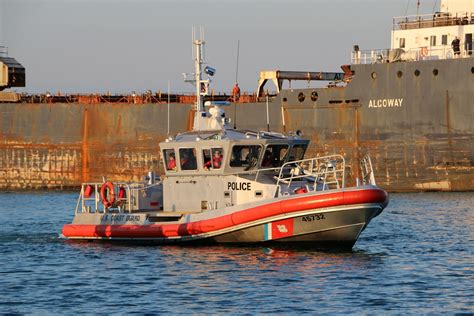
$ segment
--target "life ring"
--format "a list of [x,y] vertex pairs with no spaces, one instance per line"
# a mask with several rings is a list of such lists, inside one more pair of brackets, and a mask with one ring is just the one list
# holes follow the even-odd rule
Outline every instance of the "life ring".
[[115,193],[113,184],[109,181],[106,181],[101,187],[100,192],[101,200],[105,208],[108,208],[114,204],[115,200]]
[[420,54],[422,57],[426,57],[428,54],[428,48],[426,47],[422,47],[420,50]]

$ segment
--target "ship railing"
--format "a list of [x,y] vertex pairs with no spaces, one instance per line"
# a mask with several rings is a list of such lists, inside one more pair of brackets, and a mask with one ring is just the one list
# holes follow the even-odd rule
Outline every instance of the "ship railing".
[[366,64],[383,63],[387,61],[388,59],[390,49],[375,49],[373,50],[356,50],[351,53],[351,63],[354,64]]
[[[452,48],[448,45],[439,45],[437,46],[429,46],[407,49],[403,49],[403,57],[395,61],[413,61],[428,60],[447,59],[451,59],[456,57]],[[373,50],[353,51],[351,55],[351,64],[369,64],[393,62],[396,60],[390,60],[390,49],[379,49],[377,50]],[[474,51],[473,49],[474,43],[466,43],[461,42],[460,47],[461,52],[459,57],[471,57]]]
[[0,57],[8,57],[8,47],[4,46],[0,46]]
[[375,176],[373,170],[373,168],[370,156],[367,153],[360,161],[359,165],[361,173],[361,179],[358,178],[356,179],[358,187],[360,184],[365,185],[376,185]]
[[[111,184],[114,186],[115,200],[111,206],[107,207],[103,204],[100,192],[104,182],[89,182],[81,184],[81,189],[75,211],[75,214],[80,213],[97,213],[116,212],[121,213],[126,212],[131,213],[133,208],[132,201],[133,197],[138,196],[139,191],[147,190],[152,187],[161,185],[161,181],[152,184],[142,183],[134,183],[118,182]],[[120,188],[124,188],[125,192],[124,196],[120,198],[119,193]]]
[[397,17],[393,17],[393,30],[406,30],[437,27],[450,26],[461,25],[474,24],[474,12],[460,12],[454,13],[438,12],[434,14],[416,15]]
[[309,183],[306,188],[309,191],[314,191],[318,190],[322,191],[336,189],[340,189],[345,187],[345,158],[341,155],[330,155],[328,156],[318,157],[294,161],[288,162],[282,165],[279,174],[276,178],[276,184],[277,192],[275,193],[277,196],[279,191],[285,191],[291,193],[292,184],[296,181],[305,181]]

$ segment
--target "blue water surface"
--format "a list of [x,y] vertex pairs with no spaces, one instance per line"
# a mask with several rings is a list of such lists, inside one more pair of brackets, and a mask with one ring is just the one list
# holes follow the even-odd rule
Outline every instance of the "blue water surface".
[[77,194],[44,192],[40,193],[0,193],[0,313],[53,314],[240,314],[439,314],[474,313],[474,193],[438,193],[392,194],[389,207],[369,225],[352,251],[322,251],[303,249],[275,249],[263,247],[238,247],[222,246],[200,247],[158,246],[136,246],[101,243],[82,243],[66,241],[58,237],[63,224],[71,222]]

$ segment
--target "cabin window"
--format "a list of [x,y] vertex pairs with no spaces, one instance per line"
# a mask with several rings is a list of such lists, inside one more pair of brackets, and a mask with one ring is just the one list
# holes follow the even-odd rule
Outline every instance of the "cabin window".
[[194,148],[180,148],[179,151],[180,164],[181,170],[197,170],[196,153],[195,155],[196,151]]
[[232,147],[232,156],[230,162],[230,167],[252,167],[256,165],[259,157],[260,156],[261,146],[257,145],[237,145]]
[[213,148],[211,149],[204,149],[203,152],[203,162],[204,162],[203,166],[205,170],[211,170],[220,169],[222,165],[223,156],[223,152],[222,148]]
[[165,162],[166,170],[169,171],[176,171],[177,169],[176,158],[174,149],[167,149],[163,150],[163,155]]
[[432,35],[434,36],[430,36],[430,46],[436,46],[436,36]]
[[448,36],[446,35],[442,35],[442,45],[447,45],[448,43],[448,39],[447,41]]
[[302,145],[304,144],[299,145],[294,145],[293,146],[290,151],[290,154],[289,161],[302,160],[304,156],[304,154],[306,150],[307,145]]
[[399,41],[399,48],[405,48],[405,38],[400,38]]
[[279,167],[285,162],[288,152],[288,148],[289,146],[285,144],[281,144],[277,145],[269,145],[267,146],[261,163],[261,167],[266,168]]

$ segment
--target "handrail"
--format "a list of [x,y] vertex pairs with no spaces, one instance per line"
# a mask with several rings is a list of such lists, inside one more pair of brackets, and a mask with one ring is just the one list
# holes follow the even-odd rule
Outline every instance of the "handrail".
[[367,153],[360,161],[361,177],[363,186],[364,185],[369,185],[367,184],[374,185],[375,187],[376,183],[373,168],[370,156]]
[[[76,207],[75,213],[77,214],[79,212],[79,208],[81,205],[81,212],[86,212],[86,201],[94,201],[94,205],[95,207],[94,212],[105,212],[105,207],[99,208],[100,202],[100,189],[104,183],[101,182],[87,182],[82,184],[80,193]],[[152,184],[148,185],[144,183],[136,183],[116,182],[113,186],[124,187],[126,191],[125,198],[117,198],[116,201],[126,201],[126,205],[123,210],[125,212],[131,213],[132,209],[132,192],[140,190],[145,190],[152,187],[157,186],[162,184],[162,181],[159,181]],[[84,188],[90,185],[94,187],[94,192],[93,197],[88,198],[84,197]],[[121,209],[120,205],[115,207]]]
[[[284,183],[289,188],[294,180],[303,179],[312,181],[313,190],[317,190],[318,182],[322,185],[322,190],[326,190],[331,189],[331,185],[335,186],[336,189],[345,188],[345,158],[341,155],[328,155],[330,156],[325,156],[306,159],[288,162],[282,165],[280,172],[277,178],[277,191],[281,183]],[[286,170],[290,170],[290,174],[288,176],[285,174]]]
[[393,30],[401,30],[414,29],[458,25],[474,24],[474,13],[470,12],[460,12],[452,14],[452,13],[439,12],[435,14],[416,15],[397,17],[393,17]]
[[8,57],[8,47],[4,46],[0,46],[0,57]]
[[[438,59],[450,59],[456,57],[450,45],[436,45],[438,46],[419,47],[407,49],[404,49],[404,61],[414,61]],[[389,62],[389,57],[390,49],[375,49],[373,50],[369,50],[353,51],[351,54],[351,64],[364,64],[385,63]],[[470,57],[474,50],[465,49],[465,43],[461,42],[460,45],[461,57]]]

